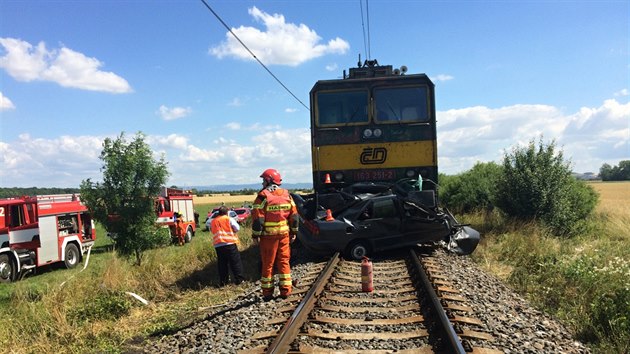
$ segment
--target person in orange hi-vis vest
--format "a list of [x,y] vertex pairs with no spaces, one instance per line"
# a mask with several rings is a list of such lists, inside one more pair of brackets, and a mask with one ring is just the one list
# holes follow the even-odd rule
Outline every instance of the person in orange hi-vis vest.
[[175,233],[178,239],[179,246],[183,246],[185,242],[186,228],[181,214],[177,212],[174,213],[175,223]]
[[211,223],[211,229],[213,236],[213,242],[217,255],[217,262],[219,278],[219,285],[223,286],[227,284],[229,280],[229,270],[231,269],[233,282],[238,286],[244,279],[240,254],[238,249],[239,239],[237,233],[240,228],[236,220],[228,216],[228,208],[225,206],[221,206],[218,211],[218,216],[213,219]]
[[260,176],[263,180],[262,184],[263,188],[258,194],[252,208],[252,235],[254,242],[259,244],[262,265],[261,272],[261,285],[263,298],[266,302],[272,299],[274,291],[273,271],[275,266],[278,274],[280,297],[285,298],[292,293],[292,281],[290,265],[290,245],[295,239],[298,229],[299,218],[295,203],[287,190],[279,187],[282,181],[281,176],[276,169],[267,169]]

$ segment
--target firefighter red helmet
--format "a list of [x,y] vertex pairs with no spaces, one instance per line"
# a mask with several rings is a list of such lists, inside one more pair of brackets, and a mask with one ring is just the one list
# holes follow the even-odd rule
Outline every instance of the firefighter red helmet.
[[281,176],[277,170],[273,169],[267,169],[259,176],[264,179],[263,180],[269,184],[272,183],[277,185],[281,185],[282,180]]

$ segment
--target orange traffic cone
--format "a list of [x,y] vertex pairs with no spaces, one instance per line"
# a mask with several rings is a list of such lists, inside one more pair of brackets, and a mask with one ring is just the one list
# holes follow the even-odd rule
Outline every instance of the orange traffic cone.
[[332,213],[330,209],[327,209],[326,212],[326,221],[333,221],[335,220],[332,215]]
[[331,183],[330,174],[327,173],[325,176],[325,180],[324,182],[325,184],[329,184]]

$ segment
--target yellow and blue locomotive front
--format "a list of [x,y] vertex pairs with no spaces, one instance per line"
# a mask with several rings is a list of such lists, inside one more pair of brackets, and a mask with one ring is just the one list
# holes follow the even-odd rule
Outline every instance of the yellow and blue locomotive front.
[[[421,178],[437,183],[438,176],[434,85],[425,74],[402,75],[387,65],[374,68],[350,69],[350,77],[342,79],[318,81],[310,92],[311,108],[312,160],[314,188],[316,192],[323,191],[330,186],[326,182],[341,186],[361,182],[394,182],[403,178]],[[435,183],[424,183],[423,189],[434,189]]]

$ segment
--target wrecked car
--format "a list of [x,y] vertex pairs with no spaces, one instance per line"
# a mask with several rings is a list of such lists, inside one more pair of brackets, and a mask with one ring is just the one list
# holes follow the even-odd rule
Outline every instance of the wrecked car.
[[438,207],[435,190],[419,190],[417,180],[406,179],[394,183],[376,182],[358,183],[342,188],[331,188],[324,192],[305,195],[292,194],[301,216],[301,221],[298,237],[302,245],[309,251],[324,255],[340,251],[348,259],[358,260],[363,257],[387,250],[414,246],[420,244],[441,244],[453,253],[464,255],[472,253],[478,244],[480,236],[478,232],[467,225],[460,224],[448,210]]

